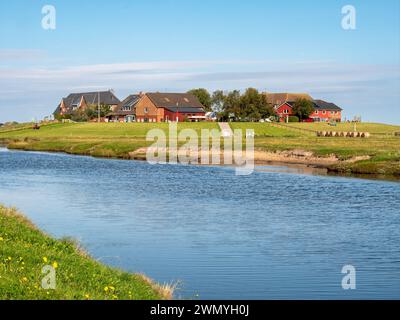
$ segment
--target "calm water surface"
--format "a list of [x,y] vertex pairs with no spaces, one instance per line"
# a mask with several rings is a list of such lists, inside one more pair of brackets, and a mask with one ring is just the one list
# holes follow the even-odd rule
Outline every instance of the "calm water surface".
[[[144,162],[99,159],[58,154],[17,152],[0,149],[0,202],[18,207],[41,228],[56,237],[71,236],[79,240],[94,257],[108,264],[132,271],[145,273],[159,282],[182,281],[176,298],[231,299],[299,299],[400,298],[400,183],[335,177],[304,175],[288,172],[257,172],[250,176],[236,176],[231,168],[170,165],[150,165]],[[357,290],[346,291],[341,288],[341,268],[349,263],[357,268]]]

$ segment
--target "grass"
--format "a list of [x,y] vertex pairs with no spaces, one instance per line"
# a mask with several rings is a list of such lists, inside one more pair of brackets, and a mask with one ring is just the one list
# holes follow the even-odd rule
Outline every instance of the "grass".
[[[49,299],[54,300],[95,300],[134,300],[167,299],[172,298],[173,287],[167,285],[161,286],[156,284],[145,276],[138,274],[132,274],[108,267],[91,258],[70,240],[57,240],[50,237],[39,230],[28,220],[14,209],[7,208],[0,205],[0,299],[33,300]],[[56,289],[43,289],[41,285],[44,275],[41,270],[46,264],[54,267],[56,271]]]
[[[352,124],[346,123],[340,124],[336,127],[332,127],[325,123],[289,123],[284,126],[266,123],[231,123],[232,129],[254,129],[256,134],[254,143],[257,150],[273,152],[292,150],[296,149],[313,152],[315,156],[322,157],[335,156],[343,162],[328,168],[336,172],[384,174],[400,176],[400,172],[398,164],[400,160],[400,137],[395,137],[393,132],[400,132],[400,126],[371,123],[356,124],[358,130],[372,133],[369,139],[353,138],[341,138],[317,137],[313,131],[350,131],[354,129]],[[168,136],[168,123],[67,123],[65,124],[51,124],[43,127],[39,130],[23,129],[16,131],[0,132],[0,140],[11,148],[26,150],[45,151],[55,151],[104,157],[125,158],[130,158],[130,152],[148,146],[153,143],[145,141],[147,132],[152,129],[163,129]],[[200,135],[201,129],[218,129],[218,123],[178,123],[178,130],[193,128]],[[345,161],[357,157],[367,157],[370,159],[350,163]]]
[[241,129],[245,135],[245,129],[253,129],[256,137],[298,137],[303,134],[298,132],[289,130],[285,128],[277,127],[267,123],[230,123],[232,130]]
[[[4,135],[11,138],[23,138],[27,137],[45,139],[43,138],[84,139],[92,138],[101,139],[105,139],[110,138],[114,139],[119,138],[123,139],[136,138],[145,138],[147,133],[152,129],[159,129],[163,130],[168,134],[168,123],[83,123],[57,123],[44,126],[39,130],[33,130],[31,129],[7,132],[4,132]],[[177,130],[181,130],[189,128],[194,129],[199,135],[201,130],[202,129],[218,129],[218,124],[214,123],[180,123]]]
[[[312,130],[317,131],[340,131],[347,132],[354,131],[354,123],[339,123],[335,126],[331,126],[327,123],[319,122],[321,123],[288,123],[284,125],[295,128]],[[356,126],[357,131],[362,132],[368,132],[374,135],[392,135],[396,132],[400,132],[400,126],[390,125],[375,123],[357,123]]]

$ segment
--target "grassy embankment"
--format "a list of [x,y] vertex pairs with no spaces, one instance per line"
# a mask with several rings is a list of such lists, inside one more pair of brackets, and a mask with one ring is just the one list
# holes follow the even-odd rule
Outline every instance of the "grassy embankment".
[[[72,242],[68,240],[56,240],[48,236],[39,230],[29,221],[15,210],[0,206],[0,299],[27,299],[31,300],[42,299],[71,299],[75,300],[86,299],[97,299],[101,300],[120,299],[128,300],[135,299],[147,300],[152,299],[171,299],[173,289],[169,286],[160,286],[155,284],[143,275],[131,274],[105,266],[89,257]],[[43,289],[41,284],[43,277],[47,274],[42,274],[42,268],[46,265],[52,265],[56,271],[56,289]]]
[[[353,124],[345,123],[332,127],[325,123],[292,123],[279,127],[265,123],[232,123],[231,128],[236,129],[254,129],[256,134],[255,141],[255,146],[258,151],[273,152],[296,150],[310,151],[317,157],[325,158],[331,156],[337,157],[338,161],[328,166],[330,170],[348,173],[393,175],[400,176],[400,137],[395,137],[394,132],[400,132],[400,126],[368,123],[357,124],[357,131],[371,133],[370,138],[365,139],[359,138],[317,137],[314,131],[354,131]],[[35,131],[31,129],[12,131],[0,130],[0,142],[6,143],[10,148],[41,151],[60,151],[70,153],[106,157],[129,158],[129,152],[148,146],[152,142],[146,142],[146,134],[150,129],[157,128],[162,129],[168,132],[168,124],[123,123],[119,124],[109,123],[81,123],[79,124],[52,124]],[[194,128],[198,133],[202,129],[217,129],[218,125],[214,123],[180,123],[178,127],[180,131],[186,128]]]
[[[310,151],[317,157],[326,157],[333,156],[337,157],[339,161],[327,167],[332,171],[343,173],[390,175],[400,176],[400,138],[394,135],[395,132],[400,132],[400,126],[395,126],[382,124],[366,123],[357,124],[357,131],[362,132],[368,132],[372,135],[368,138],[317,137],[314,131],[325,131],[348,132],[354,130],[354,125],[350,123],[343,123],[339,124],[335,127],[330,126],[326,123],[292,123],[286,124],[282,127],[274,128],[270,125],[258,123],[251,124],[233,123],[232,128],[254,128],[256,134],[255,145],[259,150],[270,151],[274,152],[278,151],[301,150]],[[363,159],[357,161],[357,158]]]

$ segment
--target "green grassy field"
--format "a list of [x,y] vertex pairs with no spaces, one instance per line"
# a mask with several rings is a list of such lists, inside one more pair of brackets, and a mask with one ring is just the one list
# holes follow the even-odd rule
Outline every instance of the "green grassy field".
[[[393,133],[400,131],[400,126],[370,123],[357,124],[357,131],[371,132],[371,137],[364,139],[359,138],[317,137],[314,131],[353,131],[354,125],[346,123],[340,124],[336,127],[332,127],[325,123],[291,123],[283,125],[264,123],[231,123],[232,129],[255,129],[255,148],[261,151],[283,151],[296,149],[311,151],[318,157],[336,156],[339,160],[347,160],[357,157],[369,157],[369,159],[358,160],[353,163],[343,162],[331,167],[334,171],[350,173],[369,173],[387,175],[400,175],[400,137],[396,137]],[[168,123],[72,123],[70,124],[51,124],[43,127],[39,130],[25,129],[14,131],[0,131],[0,140],[11,148],[26,150],[45,151],[55,151],[104,157],[130,158],[129,153],[143,147],[149,146],[153,142],[146,142],[146,133],[152,129],[163,129],[168,136]],[[201,129],[218,129],[218,123],[178,123],[178,130],[193,128],[200,135]]]
[[256,137],[299,137],[305,135],[297,131],[287,129],[273,126],[267,123],[230,123],[232,130],[241,129],[245,135],[245,129],[253,129],[255,133]]
[[[15,210],[0,206],[0,299],[35,300],[51,299],[56,300],[62,299],[85,300],[93,299],[100,300],[111,300],[115,299],[130,300],[138,299],[142,300],[171,298],[172,288],[168,286],[161,286],[157,285],[144,276],[125,272],[105,266],[89,257],[70,240],[56,240],[46,235],[39,230]],[[42,267],[49,264],[56,270],[56,286],[55,290],[42,288],[42,279],[47,274],[42,274]]]
[[318,131],[341,131],[345,132],[354,131],[354,127],[359,132],[368,132],[374,135],[392,135],[396,132],[400,132],[400,126],[388,125],[384,124],[372,123],[355,123],[357,124],[349,123],[339,123],[335,126],[331,126],[327,123],[319,122],[321,123],[288,123],[284,125],[295,128],[311,130]]
[[[9,137],[16,138],[23,138],[28,136],[32,138],[66,138],[70,139],[91,138],[101,139],[114,138],[145,138],[149,130],[154,129],[159,129],[163,130],[168,134],[168,123],[83,123],[61,123],[59,124],[51,124],[44,126],[42,126],[40,130],[31,130],[30,128],[26,130],[11,131],[7,132],[6,130],[0,131]],[[179,123],[178,130],[190,128],[199,133],[201,129],[218,129],[218,124],[214,123]]]

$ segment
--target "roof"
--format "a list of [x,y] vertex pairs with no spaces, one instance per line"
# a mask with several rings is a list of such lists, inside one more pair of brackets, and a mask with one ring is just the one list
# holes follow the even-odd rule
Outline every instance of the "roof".
[[342,111],[343,109],[337,106],[336,104],[328,102],[321,100],[313,100],[314,106],[315,109],[320,110],[338,111]]
[[285,102],[298,100],[299,99],[313,100],[313,99],[309,94],[305,93],[265,93],[265,94],[267,98],[267,102],[273,105],[273,106],[280,105],[284,104]]
[[156,107],[160,108],[164,108],[169,110],[173,112],[204,112],[204,106],[200,102],[197,97],[192,94],[186,93],[146,93],[149,99],[153,102]]
[[[81,100],[83,96],[83,98],[87,104],[91,104],[96,105],[99,103],[103,105],[116,105],[120,103],[120,101],[110,90],[108,91],[94,92],[72,93],[66,97],[62,99],[66,108],[67,108],[67,112],[72,112],[73,108],[79,106]],[[60,104],[56,109],[55,113],[59,112]]]
[[[133,114],[135,110],[134,109],[136,105],[139,101],[141,96],[136,94],[131,94],[133,95],[130,95],[121,102],[120,102],[118,106],[115,110],[114,112],[108,114],[108,116],[114,115],[118,116],[118,115],[122,116],[127,115],[131,115]],[[130,110],[124,110],[124,107],[129,107],[132,109]]]

